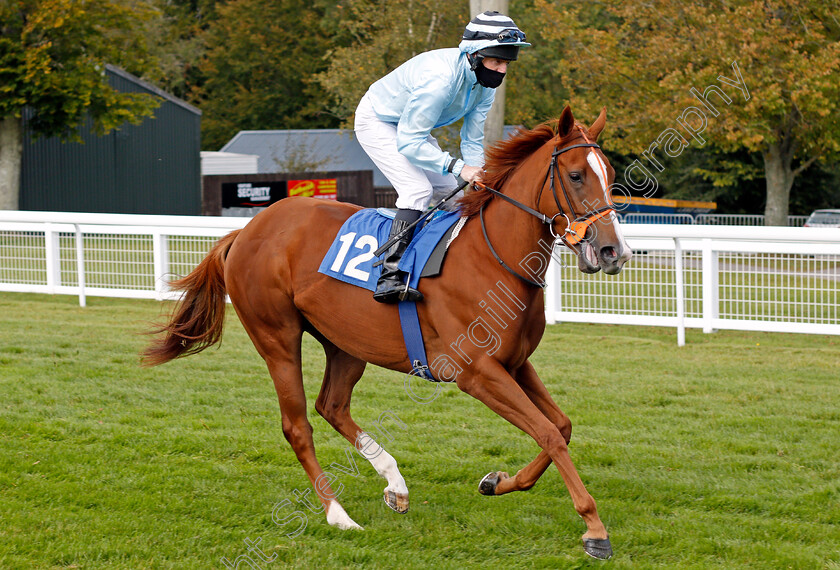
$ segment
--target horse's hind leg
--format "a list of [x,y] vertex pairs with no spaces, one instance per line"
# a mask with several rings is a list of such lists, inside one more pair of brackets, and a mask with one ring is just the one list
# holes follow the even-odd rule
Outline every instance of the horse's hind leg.
[[310,489],[297,496],[311,511],[318,512],[325,510],[328,523],[343,529],[362,529],[346,513],[338,502],[329,482],[316,458],[311,426],[306,413],[306,398],[303,385],[301,359],[302,320],[289,301],[286,316],[281,326],[273,326],[253,318],[249,319],[243,318],[242,302],[237,308],[241,320],[259,353],[265,360],[274,383],[281,411],[283,432],[304,469],[323,506],[308,498]]
[[[571,422],[551,397],[530,361],[526,361],[518,371],[515,376],[516,381],[530,399],[550,421],[556,425],[568,445],[571,438]],[[534,460],[512,477],[504,472],[491,472],[483,478],[479,485],[479,492],[486,495],[500,495],[515,491],[523,491],[531,489],[551,464],[551,459],[548,453],[543,449]]]
[[324,379],[320,393],[316,401],[316,410],[370,462],[379,475],[387,480],[388,484],[384,490],[384,500],[389,507],[400,513],[406,513],[409,507],[408,489],[394,458],[386,451],[368,434],[361,429],[352,418],[349,411],[352,390],[363,374],[366,363],[342,351],[324,339],[322,340],[327,357]]

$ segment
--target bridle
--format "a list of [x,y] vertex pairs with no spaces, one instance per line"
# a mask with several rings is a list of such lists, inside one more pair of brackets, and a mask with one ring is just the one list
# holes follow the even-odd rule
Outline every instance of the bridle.
[[[582,255],[578,244],[583,240],[588,229],[593,223],[615,211],[615,206],[610,202],[605,206],[572,219],[564,211],[555,184],[555,177],[559,182],[561,190],[571,216],[575,216],[573,206],[559,170],[559,155],[577,148],[593,148],[600,149],[599,145],[590,141],[580,125],[576,125],[586,142],[564,147],[553,151],[548,171],[537,198],[537,206],[547,182],[548,182],[559,212],[550,217],[480,182],[476,182],[475,185],[501,198],[540,220],[544,224],[549,225],[549,230],[555,239],[555,244],[561,242],[577,255]],[[499,263],[508,271],[528,284],[542,288],[546,287],[546,281],[535,281],[518,273],[504,262],[493,247],[488,236],[483,214],[486,203],[480,208],[479,215],[485,240],[491,252]],[[554,221],[560,216],[566,219],[566,227],[562,235],[554,230]],[[603,181],[607,179],[606,172],[603,172]],[[608,200],[609,195],[605,190],[605,194]]]

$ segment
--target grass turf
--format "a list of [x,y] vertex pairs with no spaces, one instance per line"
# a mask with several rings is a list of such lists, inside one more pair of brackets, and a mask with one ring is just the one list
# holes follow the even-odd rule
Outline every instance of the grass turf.
[[[364,568],[596,567],[602,565],[584,555],[579,538],[585,529],[554,466],[530,492],[485,498],[477,493],[477,481],[490,470],[518,471],[538,453],[535,442],[453,386],[444,386],[433,400],[434,385],[411,384],[416,393],[432,400],[424,405],[407,396],[401,375],[370,366],[354,394],[354,418],[368,429],[380,417],[394,440],[382,443],[396,458],[410,489],[411,509],[405,516],[391,512],[380,499],[384,481],[357,455],[358,476],[339,473],[340,501],[364,532],[340,531],[328,525],[322,515],[306,511],[306,529],[288,539],[299,520],[281,527],[271,519],[274,506],[311,488],[281,432],[279,411],[270,377],[231,310],[222,347],[153,369],[139,369],[137,354],[147,340],[140,333],[163,309],[157,302],[89,298],[87,308],[78,308],[76,298],[0,293],[0,568],[223,568],[221,556],[233,562],[249,549],[244,540],[256,541],[273,562],[257,561],[261,568]],[[840,339],[836,337],[688,330],[688,346],[677,348],[673,329],[587,325],[551,325],[532,360],[552,394],[574,423],[571,454],[610,532],[616,556],[608,564],[616,568],[840,568],[840,382]],[[323,354],[309,337],[304,346],[306,390],[320,463],[347,465],[346,442],[312,410],[322,374]],[[281,519],[300,506],[279,509]]]

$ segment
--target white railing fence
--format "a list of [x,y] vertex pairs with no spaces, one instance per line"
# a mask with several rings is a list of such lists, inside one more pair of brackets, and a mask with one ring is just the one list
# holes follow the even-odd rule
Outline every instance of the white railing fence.
[[249,218],[138,215],[0,211],[0,291],[8,291],[79,295],[80,305],[85,306],[87,295],[96,296],[161,299],[171,298],[166,284],[174,276],[185,276],[200,262],[218,238],[235,229],[244,227]]
[[621,226],[634,255],[620,275],[583,275],[577,270],[576,261],[569,252],[563,252],[549,271],[546,297],[548,322],[592,322],[618,324],[672,326],[678,328],[678,341],[682,346],[686,327],[702,328],[706,332],[723,329],[829,334],[840,334],[840,231],[835,229],[733,226],[665,225],[627,225]]
[[749,226],[764,226],[765,216],[761,215],[731,214],[698,214],[694,223],[702,225],[726,225]]
[[[727,214],[699,214],[695,216],[685,213],[648,213],[627,212],[618,214],[622,223],[649,223],[714,225],[765,226],[765,215]],[[787,227],[802,227],[809,216],[805,215],[792,215],[787,217]]]
[[643,213],[630,212],[622,214],[621,223],[644,224],[694,224],[695,220],[690,214],[674,213]]
[[[840,231],[836,229],[631,223],[622,226],[635,255],[619,276],[581,274],[572,255],[568,251],[559,252],[547,275],[546,314],[549,322],[589,322],[677,327],[679,344],[684,342],[685,328],[754,330],[827,334],[840,334]],[[248,223],[248,218],[218,217],[150,216],[0,211],[0,291],[78,295],[83,307],[88,296],[164,299],[174,298],[166,283],[174,277],[186,275],[200,262],[218,238]]]
[[788,215],[788,227],[803,227],[804,223],[807,221],[810,216],[806,215]]

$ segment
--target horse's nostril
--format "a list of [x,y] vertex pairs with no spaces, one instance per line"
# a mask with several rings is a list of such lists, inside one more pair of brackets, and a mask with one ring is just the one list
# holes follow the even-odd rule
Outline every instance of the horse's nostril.
[[610,246],[602,247],[600,254],[601,254],[601,259],[605,261],[611,262],[616,260],[618,256],[616,251],[614,247]]

